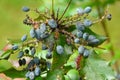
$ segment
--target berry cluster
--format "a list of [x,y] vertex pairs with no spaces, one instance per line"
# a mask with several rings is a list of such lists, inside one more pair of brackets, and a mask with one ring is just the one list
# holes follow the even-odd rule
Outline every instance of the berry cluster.
[[[72,50],[77,50],[79,54],[79,56],[84,58],[88,58],[91,53],[91,48],[96,47],[102,43],[101,40],[98,35],[91,31],[90,27],[96,23],[101,21],[106,18],[109,20],[111,20],[111,14],[107,14],[107,10],[104,16],[101,19],[93,21],[88,18],[89,14],[92,10],[93,9],[89,6],[84,9],[80,8],[78,8],[76,14],[75,14],[72,16],[68,17],[64,17],[65,12],[66,12],[70,2],[69,3],[67,7],[61,16],[59,16],[59,10],[55,13],[53,8],[52,12],[49,12],[49,10],[44,12],[42,12],[36,9],[35,12],[39,15],[38,18],[32,19],[27,13],[25,20],[24,18],[23,23],[31,27],[30,32],[30,37],[33,39],[29,40],[27,35],[25,33],[21,38],[21,44],[13,44],[12,46],[12,50],[15,51],[19,51],[18,56],[17,55],[19,65],[22,66],[27,65],[27,69],[26,67],[27,72],[25,76],[31,80],[33,80],[36,78],[34,77],[40,76],[41,73],[45,71],[49,71],[51,69],[53,54],[62,55],[65,53],[64,45],[72,46]],[[46,51],[46,54],[44,59],[42,56],[37,56],[37,53],[40,51],[44,51],[42,50]],[[24,12],[28,12],[33,11],[28,7],[23,7],[22,9]],[[28,62],[30,63],[27,63],[25,58],[23,57],[29,57],[32,59]],[[66,43],[61,43],[63,41]],[[39,47],[40,45],[41,49]],[[77,63],[79,62],[78,60]],[[62,39],[64,40],[61,40]]]

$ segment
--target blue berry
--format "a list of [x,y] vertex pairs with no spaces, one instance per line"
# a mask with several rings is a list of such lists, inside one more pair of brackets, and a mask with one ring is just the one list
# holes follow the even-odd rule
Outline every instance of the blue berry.
[[21,41],[23,42],[27,39],[27,35],[26,34],[21,37]]
[[77,45],[80,41],[80,39],[79,38],[75,38],[74,41]]
[[92,7],[86,7],[84,10],[85,13],[90,13],[92,9],[90,8]]
[[78,31],[76,35],[78,38],[82,38],[83,34],[83,32],[82,31]]
[[35,76],[35,74],[32,70],[29,74],[29,78],[30,80],[34,80]]
[[46,53],[46,58],[49,59],[53,58],[52,57],[52,54],[49,50],[47,54]]
[[40,35],[40,38],[43,39],[47,38],[49,35],[50,34],[44,33]]
[[98,44],[100,42],[99,39],[94,39],[88,42],[89,44],[94,45]]
[[46,64],[48,69],[52,68],[51,67],[51,63],[47,61]]
[[39,76],[41,71],[39,66],[36,66],[35,71],[34,69],[35,76]]
[[76,25],[76,29],[80,31],[82,31],[86,28],[84,26],[81,22],[77,22]]
[[83,23],[85,27],[89,27],[93,24],[91,20],[85,19]]
[[83,15],[84,14],[84,10],[81,8],[79,8],[76,10],[78,15]]
[[13,45],[12,48],[12,50],[17,50],[18,49],[18,45]]
[[35,30],[32,28],[30,31],[30,36],[33,38],[37,37],[36,36]]
[[60,45],[59,44],[56,48],[57,53],[59,54],[63,54],[64,52],[64,48]]
[[33,57],[36,52],[36,50],[34,46],[31,50],[31,55],[33,55]]
[[86,40],[88,39],[89,34],[88,33],[84,33],[83,35],[83,39]]
[[40,59],[38,57],[34,57],[36,58],[33,58],[33,62],[34,61],[36,65],[40,65]]
[[21,50],[18,55],[18,58],[22,58],[24,54],[23,50],[22,52]]
[[87,49],[85,49],[83,55],[86,59],[90,54],[90,51]]
[[47,28],[45,23],[42,23],[40,26],[41,33],[44,33],[46,31],[46,27]]
[[22,11],[26,12],[30,11],[30,8],[25,6],[22,8]]
[[28,63],[27,68],[28,70],[33,71],[31,68],[35,65],[35,64],[34,60],[32,60]]
[[49,21],[48,19],[48,25],[52,28],[56,28],[57,27],[57,23],[54,19],[50,19]]
[[24,57],[22,60],[22,65],[25,65],[26,63],[26,61]]
[[30,71],[28,71],[25,75],[26,78],[29,78]]
[[110,21],[112,19],[112,15],[110,14],[109,14],[105,17]]
[[48,47],[44,44],[42,44],[42,50],[46,50],[47,48]]
[[78,50],[79,54],[83,55],[82,54],[84,53],[85,47],[81,45],[82,46],[79,46]]
[[41,32],[40,28],[38,28],[35,30],[36,36],[36,37],[39,41],[41,39],[40,36],[41,36]]
[[88,37],[88,41],[92,41],[93,40],[97,38],[93,35],[89,35]]

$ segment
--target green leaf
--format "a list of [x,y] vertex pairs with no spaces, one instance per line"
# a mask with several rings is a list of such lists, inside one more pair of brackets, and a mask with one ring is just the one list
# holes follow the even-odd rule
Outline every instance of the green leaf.
[[86,58],[86,64],[83,70],[85,74],[86,79],[89,80],[97,80],[95,79],[100,80],[113,80],[115,75],[114,74],[113,70],[112,69],[108,64],[110,64],[108,62],[103,60],[98,57],[97,56],[96,58],[97,54],[93,53],[92,54],[87,60]]
[[64,80],[63,77],[64,74],[62,69],[56,69],[54,70],[53,70],[49,72],[48,73],[47,78],[46,76],[46,80]]
[[10,69],[12,67],[11,63],[6,60],[0,60],[0,72]]
[[35,80],[43,80],[41,76],[37,77],[35,77]]
[[[56,52],[56,45],[55,48],[53,52],[53,56],[52,69],[53,71],[53,69],[57,69],[63,67],[64,65],[67,61],[69,57],[68,52],[67,54],[64,48],[64,53],[62,54],[61,55]],[[58,46],[59,45],[65,46],[65,42],[67,41],[63,40],[66,38],[62,35],[60,35],[59,40],[57,42]]]
[[[78,71],[76,69],[71,69],[70,71],[69,70],[66,77],[67,79],[64,80],[79,80],[79,74]],[[69,79],[68,79],[69,78]]]
[[17,78],[15,77],[21,78],[25,78],[26,71],[25,70],[19,71],[15,70],[14,68],[10,68],[10,69],[3,72],[4,73],[8,76],[12,78]]
[[[97,46],[103,43],[107,38],[107,37],[99,35],[92,31],[91,29],[87,28],[86,28],[84,32],[86,32],[90,34],[91,35],[92,35],[96,36],[97,40],[98,38],[100,42],[97,44],[93,46]],[[88,46],[92,46],[94,45],[90,45]]]
[[53,54],[53,59],[52,66],[52,70],[57,69],[58,69],[64,66],[64,65],[67,61],[69,56],[68,55],[67,53],[64,53],[60,55],[56,53],[58,52],[54,51]]
[[79,55],[77,51],[73,53],[69,58],[66,64],[64,65],[66,66],[70,66],[74,68],[76,68],[76,62],[75,61],[78,55]]
[[0,60],[3,59],[8,59],[9,58],[12,51],[13,50],[8,50],[6,51],[0,54],[3,54],[0,56]]

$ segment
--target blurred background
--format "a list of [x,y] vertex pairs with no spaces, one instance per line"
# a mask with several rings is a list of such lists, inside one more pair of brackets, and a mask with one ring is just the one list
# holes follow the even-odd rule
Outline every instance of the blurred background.
[[[51,0],[0,0],[0,49],[4,49],[3,48],[7,42],[7,39],[19,39],[25,34],[29,34],[30,27],[23,24],[23,20],[25,17],[26,13],[21,10],[23,6],[27,6],[30,7],[31,11],[32,12],[26,14],[30,14],[31,17],[35,18],[37,15],[33,10],[37,8],[42,11],[43,10],[46,8],[51,8]],[[74,14],[72,13],[76,13],[76,9],[80,7],[85,8],[83,7],[90,6],[91,6],[93,10],[91,14],[90,14],[93,20],[95,20],[99,18],[98,15],[99,15],[97,10],[99,6],[102,15],[104,10],[105,9],[109,6],[108,12],[112,14],[112,20],[110,21],[106,21],[106,25],[108,30],[111,41],[112,45],[113,43],[113,48],[116,54],[115,56],[118,57],[115,59],[119,60],[120,56],[120,22],[120,1],[118,0],[73,0],[69,8],[67,13],[64,15],[68,16]],[[57,8],[60,8],[60,13],[62,13],[66,6],[69,0],[54,0],[55,2],[55,10],[57,10]],[[104,31],[101,24],[99,23],[92,27],[93,31],[99,34],[105,35]]]
[[[29,7],[33,10],[36,8],[40,8],[38,9],[43,10],[45,8],[50,8],[51,6],[51,0],[19,0],[0,0],[0,39],[0,49],[2,49],[6,43],[7,39],[19,39],[22,35],[26,33],[29,34],[29,26],[27,26],[23,24],[23,20],[25,17],[26,13],[22,12],[21,8],[24,6],[28,6]],[[109,22],[107,21],[108,24],[107,25],[110,35],[112,42],[114,45],[114,49],[119,50],[120,50],[120,32],[119,34],[120,26],[120,11],[119,6],[120,8],[120,2],[116,0],[99,0],[105,4],[110,4],[109,7],[109,11],[112,15],[112,20]],[[66,15],[68,15],[76,12],[76,8],[83,7],[89,5],[93,7],[93,9],[96,9],[96,5],[95,7],[93,2],[96,0],[73,0],[72,4],[70,5],[70,9],[68,11]],[[63,11],[69,0],[55,0],[55,8],[57,9],[59,7],[61,12]],[[100,24],[93,26],[94,31],[100,34],[104,34],[103,30]],[[90,15],[93,15],[94,19],[96,19],[98,18],[94,16],[98,14],[97,13],[96,14],[94,10],[93,13]],[[35,15],[35,13],[34,12],[30,12],[32,13],[31,16]],[[107,7],[106,5],[105,7]]]

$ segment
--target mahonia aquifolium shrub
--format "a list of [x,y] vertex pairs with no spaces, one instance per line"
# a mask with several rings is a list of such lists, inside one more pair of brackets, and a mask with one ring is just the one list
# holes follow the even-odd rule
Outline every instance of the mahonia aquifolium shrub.
[[[107,10],[101,19],[97,20],[92,20],[88,18],[89,15],[92,10],[92,7],[88,6],[85,8],[79,8],[77,9],[75,14],[71,16],[67,17],[64,17],[65,12],[66,12],[68,7],[71,2],[71,0],[70,1],[66,9],[62,15],[59,14],[59,9],[55,12],[53,7],[51,8],[53,8],[51,12],[48,11],[42,12],[37,9],[36,9],[33,11],[39,15],[38,18],[31,18],[28,14],[29,12],[33,12],[32,11],[29,7],[24,7],[23,6],[22,11],[27,12],[26,18],[23,21],[24,24],[30,26],[31,28],[29,32],[29,34],[31,38],[29,39],[27,34],[24,34],[21,38],[22,45],[12,43],[11,49],[13,53],[14,52],[18,51],[18,57],[17,55],[19,66],[23,66],[26,65],[26,66],[25,70],[27,71],[25,75],[25,77],[31,80],[33,80],[37,77],[52,70],[52,66],[54,65],[52,60],[54,60],[54,54],[56,53],[58,54],[55,54],[59,56],[59,60],[61,60],[66,51],[65,48],[65,44],[71,47],[74,54],[74,50],[76,50],[79,54],[75,61],[76,63],[76,69],[78,69],[80,68],[79,63],[81,59],[79,58],[88,58],[91,53],[92,55],[92,52],[91,51],[95,48],[93,47],[97,47],[105,41],[106,39],[105,37],[101,38],[98,35],[91,31],[90,27],[91,27],[96,23],[102,21],[102,20],[108,18],[106,19],[111,20],[112,17],[110,13],[109,15],[107,12]],[[45,58],[44,58],[40,56],[36,55],[37,54],[39,50],[46,51],[46,53]],[[28,64],[24,57],[30,57],[31,59]],[[37,46],[40,45],[41,47]],[[72,54],[67,54],[70,55]],[[57,79],[60,80],[62,79]]]

